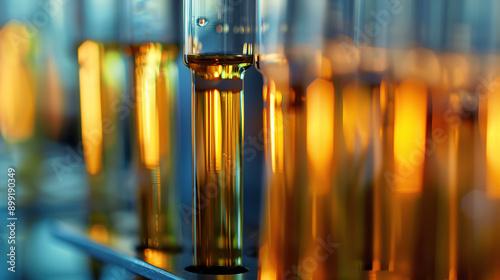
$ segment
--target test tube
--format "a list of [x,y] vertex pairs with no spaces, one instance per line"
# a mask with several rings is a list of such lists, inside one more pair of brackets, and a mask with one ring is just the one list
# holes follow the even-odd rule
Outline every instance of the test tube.
[[259,261],[259,279],[281,279],[285,277],[286,271],[298,263],[298,240],[300,227],[298,218],[299,214],[297,184],[293,184],[292,172],[286,172],[286,167],[294,166],[293,141],[292,133],[294,128],[293,115],[288,113],[286,104],[290,98],[290,91],[289,66],[285,53],[285,38],[287,30],[287,0],[259,0],[257,6],[257,36],[255,53],[257,70],[262,73],[264,79],[263,92],[264,107],[263,112],[263,120],[266,167],[265,192],[265,201],[260,240]]
[[[43,134],[39,132],[41,127],[37,119],[41,115],[40,110],[39,90],[40,86],[36,55],[41,45],[40,36],[25,36],[31,31],[27,16],[37,9],[37,1],[26,1],[20,4],[14,1],[3,1],[1,5],[0,34],[0,136],[5,142],[12,164],[17,167],[16,171],[18,176],[19,184],[23,189],[21,196],[17,197],[16,204],[22,205],[34,203],[40,190],[40,176],[42,176],[42,148],[40,144]],[[17,41],[18,38],[23,38],[22,41]]]
[[216,268],[241,267],[242,250],[243,156],[243,132],[244,106],[243,83],[244,73],[253,63],[253,34],[255,11],[254,1],[192,0],[185,0],[185,31],[184,62],[191,69],[192,77],[192,148],[193,170],[193,223],[194,265],[201,273]]
[[175,62],[179,49],[179,38],[180,28],[177,20],[180,12],[180,6],[178,1],[163,0],[129,0],[123,2],[123,12],[127,23],[123,30],[121,39],[123,44],[127,45],[132,56],[133,62],[132,72],[134,79],[133,99],[135,103],[132,126],[134,163],[138,188],[138,210],[139,214],[141,247],[145,248],[178,251],[181,245],[181,232],[179,220],[175,165],[176,129],[176,109],[178,74],[177,66]]
[[[293,116],[293,130],[287,137],[286,141],[293,144],[292,152],[295,159],[289,169],[285,166],[286,177],[291,175],[294,195],[299,198],[295,207],[299,208],[298,222],[300,226],[298,244],[298,265],[303,265],[314,259],[317,269],[310,269],[293,272],[295,277],[302,279],[335,279],[338,272],[338,238],[334,230],[334,220],[337,204],[332,194],[335,169],[335,100],[334,87],[332,81],[332,63],[325,55],[324,48],[324,29],[325,31],[327,1],[311,1],[296,0],[289,2],[287,20],[287,28],[285,50],[290,69],[290,100],[285,99],[286,116]],[[320,251],[321,257],[318,257],[318,244],[329,244],[328,248]]]
[[[434,160],[433,155],[425,152],[428,145],[431,129],[429,120],[431,99],[430,90],[437,85],[440,67],[435,51],[424,47],[427,38],[420,36],[419,30],[425,30],[424,21],[419,20],[424,10],[422,3],[408,3],[393,19],[393,24],[388,25],[386,46],[390,48],[389,78],[384,81],[384,87],[379,99],[380,107],[384,104],[386,112],[382,135],[383,151],[384,155],[383,168],[379,178],[382,187],[390,191],[381,193],[389,207],[387,228],[389,233],[389,242],[381,242],[384,248],[380,255],[381,270],[389,270],[389,275],[416,278],[423,278],[429,271],[429,266],[421,255],[433,250],[432,238],[428,238],[426,234],[435,230],[435,216],[431,215],[435,205],[435,190],[433,185],[430,167]],[[387,264],[385,256],[389,256]],[[423,224],[429,225],[424,229]],[[426,259],[434,256],[430,254]]]
[[[486,135],[483,136],[483,147],[486,147],[487,194],[487,198],[488,211],[486,211],[476,219],[482,221],[478,223],[479,234],[477,234],[476,243],[480,249],[481,258],[476,258],[476,266],[480,273],[479,277],[490,278],[498,277],[500,274],[500,255],[499,244],[495,236],[499,236],[500,232],[499,215],[489,215],[492,213],[500,213],[500,165],[497,157],[495,157],[500,148],[500,115],[497,109],[500,103],[500,71],[498,62],[500,58],[500,38],[499,19],[495,16],[500,9],[500,4],[496,1],[490,1],[490,5],[481,7],[478,14],[478,27],[487,26],[489,32],[483,35],[487,36],[487,40],[479,40],[478,44],[481,46],[487,46],[487,50],[483,56],[482,72],[479,77],[491,77],[487,87],[481,79],[475,89],[479,89],[478,97],[480,101],[479,116],[479,121],[480,132],[486,125]],[[489,15],[484,18],[482,13]],[[488,99],[484,98],[486,93]],[[486,114],[482,113],[486,110]],[[478,204],[482,204],[481,200]]]
[[[495,81],[498,70],[483,68],[486,64],[478,64],[487,53],[495,50],[495,18],[493,10],[498,10],[498,3],[485,3],[488,7],[473,9],[472,1],[462,0],[453,5],[449,2],[444,7],[443,17],[446,28],[443,41],[444,49],[441,55],[442,71],[442,100],[439,109],[435,111],[436,126],[433,130],[440,129],[444,131],[442,139],[443,150],[439,151],[441,167],[441,173],[446,175],[440,197],[439,217],[443,217],[438,226],[438,251],[436,277],[446,277],[450,279],[460,279],[466,277],[485,279],[498,276],[498,270],[492,269],[495,265],[495,255],[492,250],[498,250],[490,236],[498,234],[498,228],[489,225],[497,224],[491,217],[483,219],[480,215],[474,215],[471,208],[480,205],[491,211],[495,211],[493,200],[487,188],[491,163],[491,155],[495,154],[491,141],[487,140],[498,124],[490,118],[494,113],[489,108],[495,104],[495,91],[491,84]],[[483,186],[486,186],[485,196],[481,197]],[[477,33],[476,29],[485,31]],[[482,142],[478,136],[484,137]]]
[[127,82],[126,75],[126,57],[122,54],[119,44],[119,14],[118,10],[119,4],[117,0],[89,0],[80,2],[83,20],[81,44],[78,48],[79,75],[82,148],[90,187],[90,203],[89,234],[96,240],[106,243],[112,241],[112,235],[115,228],[113,224],[113,213],[119,208],[117,194],[123,186],[121,179],[121,173],[125,166],[126,143],[125,124],[124,116],[119,110],[121,101],[126,99]]

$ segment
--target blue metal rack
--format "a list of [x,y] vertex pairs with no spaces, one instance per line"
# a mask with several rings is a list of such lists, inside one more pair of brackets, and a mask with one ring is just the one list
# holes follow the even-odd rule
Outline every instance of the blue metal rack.
[[158,267],[136,257],[112,247],[99,243],[91,239],[79,230],[60,222],[53,225],[53,235],[57,238],[75,247],[84,252],[94,259],[101,261],[103,263],[121,267],[133,273],[149,279],[158,279],[179,280],[184,279],[213,280],[217,279],[232,280],[244,280],[257,279],[257,258],[249,256],[243,256],[243,263],[249,270],[248,272],[228,275],[213,275],[193,273],[186,270],[192,263],[192,257],[191,250],[184,250],[178,253],[165,253],[170,260],[167,264],[163,264],[164,267]]

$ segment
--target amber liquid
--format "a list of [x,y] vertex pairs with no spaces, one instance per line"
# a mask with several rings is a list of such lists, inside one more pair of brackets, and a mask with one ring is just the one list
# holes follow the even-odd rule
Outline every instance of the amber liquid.
[[293,133],[296,128],[293,111],[288,111],[286,105],[290,97],[289,74],[289,66],[283,55],[277,54],[259,55],[257,66],[258,70],[262,73],[264,78],[263,95],[264,104],[263,115],[263,124],[265,141],[266,173],[265,206],[265,211],[262,217],[262,228],[260,238],[259,263],[258,279],[283,279],[288,269],[299,264],[298,236],[301,228],[299,218],[300,211],[298,203],[299,193],[290,169],[295,166],[294,140]]
[[135,95],[137,103],[134,125],[135,144],[135,166],[138,176],[140,232],[142,247],[167,250],[179,250],[181,242],[181,236],[177,202],[177,195],[175,183],[175,167],[173,163],[175,158],[175,97],[177,90],[177,70],[175,62],[179,47],[175,45],[164,45],[157,43],[144,43],[144,44],[132,46],[134,61]]
[[243,134],[244,103],[242,75],[254,60],[251,56],[189,55],[185,57],[186,64],[191,68],[193,77],[192,110],[193,163],[195,172],[193,180],[193,225],[194,265],[198,267],[216,267],[241,266],[242,244],[242,216]]

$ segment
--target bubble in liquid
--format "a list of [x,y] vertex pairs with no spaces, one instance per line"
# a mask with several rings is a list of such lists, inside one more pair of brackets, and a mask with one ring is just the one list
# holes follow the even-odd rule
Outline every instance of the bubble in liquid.
[[196,22],[198,26],[203,27],[207,25],[208,23],[208,19],[203,17],[201,17],[197,19]]

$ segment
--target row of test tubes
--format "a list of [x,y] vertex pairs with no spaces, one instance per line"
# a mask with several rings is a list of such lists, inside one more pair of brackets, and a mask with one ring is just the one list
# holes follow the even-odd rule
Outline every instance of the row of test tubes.
[[[155,0],[81,0],[75,6],[54,1],[52,13],[76,9],[81,25],[77,39],[79,145],[76,150],[84,159],[90,193],[88,234],[100,243],[120,244],[115,235],[126,229],[123,212],[135,204],[139,247],[146,257],[160,251],[172,255],[190,247],[183,237],[180,225],[186,210],[192,222],[193,272],[215,274],[244,273],[243,180],[245,115],[261,116],[265,158],[258,260],[258,279],[495,279],[500,277],[500,243],[496,238],[500,232],[500,163],[497,156],[500,149],[500,67],[500,26],[497,17],[500,5],[496,0],[473,1],[347,0],[189,0],[181,1]],[[31,159],[21,166],[27,196],[26,202],[37,198],[37,174],[43,174],[40,138],[57,138],[63,129],[61,104],[42,100],[60,100],[35,94],[33,68],[38,36],[31,36],[35,26],[12,20],[3,25],[0,34],[0,126],[3,139],[17,159]],[[191,73],[192,186],[178,185],[178,58],[181,54]],[[252,65],[263,75],[263,92],[246,92],[246,98],[263,97],[263,111],[245,112],[244,77]],[[180,188],[192,188],[192,206],[185,210],[177,198]],[[62,93],[48,70],[45,86],[53,96]],[[67,171],[67,165],[54,167],[62,174]],[[133,185],[131,194],[125,191],[127,183]],[[23,92],[22,98],[15,98],[12,92]]]

